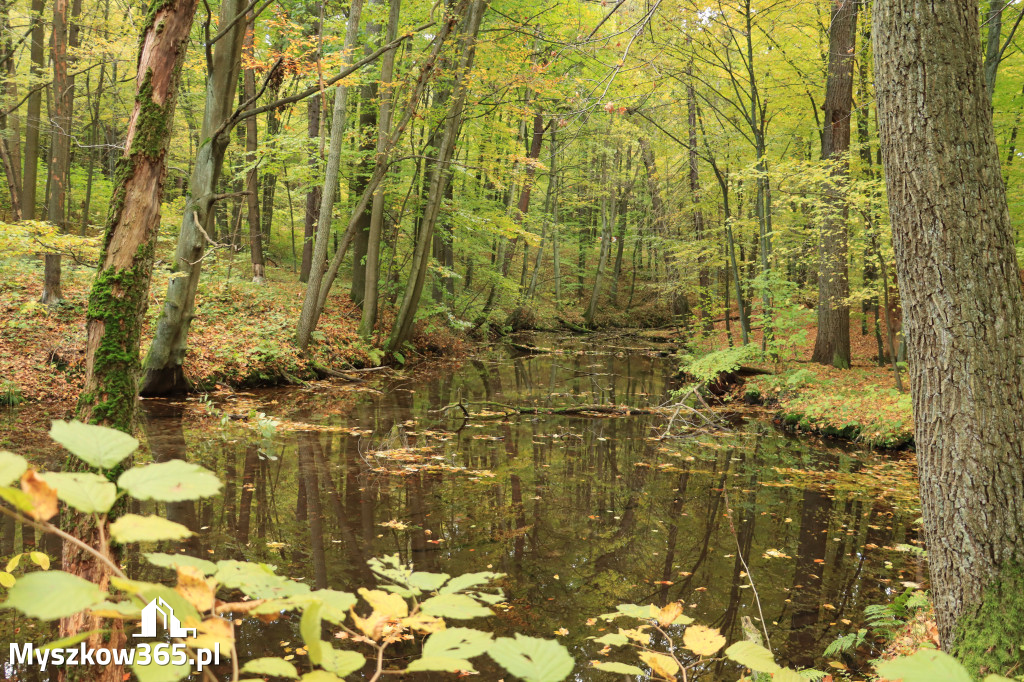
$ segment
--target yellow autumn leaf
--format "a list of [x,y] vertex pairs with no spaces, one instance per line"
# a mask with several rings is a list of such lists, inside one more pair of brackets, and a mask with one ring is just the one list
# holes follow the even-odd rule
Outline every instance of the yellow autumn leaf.
[[679,667],[678,663],[671,657],[653,652],[645,652],[639,652],[640,659],[651,668],[654,674],[668,680],[675,680]]
[[662,627],[666,627],[670,625],[675,621],[677,617],[681,615],[683,610],[681,603],[677,602],[672,602],[661,609],[657,617],[658,624]]
[[424,634],[428,634],[441,631],[447,628],[445,621],[441,618],[420,613],[401,620],[401,624],[406,628]]
[[56,490],[52,488],[41,479],[34,470],[28,470],[23,475],[20,482],[22,491],[28,495],[31,501],[33,509],[29,513],[36,521],[46,521],[56,515],[58,510]]
[[216,581],[211,578],[207,579],[202,571],[195,567],[186,565],[177,567],[177,582],[176,591],[199,611],[204,612],[210,611],[215,603]]
[[684,647],[698,655],[706,657],[712,656],[720,650],[726,643],[726,639],[721,635],[717,629],[698,625],[693,625],[688,627],[684,633],[683,642]]
[[387,618],[404,618],[409,615],[407,602],[399,595],[379,590],[369,590],[365,588],[360,588],[358,592],[370,605],[375,613]]
[[218,644],[222,654],[226,653],[230,655],[234,642],[234,631],[231,621],[218,617],[213,617],[205,620],[197,626],[198,633],[195,638],[190,637],[186,639],[186,644],[193,649],[203,648],[212,650]]

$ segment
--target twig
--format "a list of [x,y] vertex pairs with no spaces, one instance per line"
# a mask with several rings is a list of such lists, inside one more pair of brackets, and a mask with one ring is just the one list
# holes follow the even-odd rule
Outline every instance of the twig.
[[738,534],[735,528],[732,517],[732,509],[728,494],[727,487],[723,484],[722,489],[725,500],[728,520],[730,528],[737,546],[737,555],[745,571],[754,595],[765,640],[766,647],[771,651],[770,637],[768,633],[758,592],[749,566],[744,557]]

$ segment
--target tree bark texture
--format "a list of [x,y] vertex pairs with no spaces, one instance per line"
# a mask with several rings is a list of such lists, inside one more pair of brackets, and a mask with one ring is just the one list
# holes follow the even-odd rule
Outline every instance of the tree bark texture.
[[[977,614],[986,587],[1024,559],[1024,315],[1024,307],[1005,192],[982,65],[977,3],[969,0],[879,0],[875,3],[873,32],[879,121],[909,361],[923,515],[934,603],[943,647],[952,648],[957,622]],[[1021,641],[1021,622],[998,624],[1015,641]]]
[[817,319],[817,335],[812,357],[813,362],[849,369],[851,358],[849,325],[850,315],[849,311],[848,248],[846,194],[851,127],[854,55],[857,7],[856,0],[833,0],[830,25],[828,75],[825,100],[821,158],[831,164],[830,179],[825,183],[820,236]]

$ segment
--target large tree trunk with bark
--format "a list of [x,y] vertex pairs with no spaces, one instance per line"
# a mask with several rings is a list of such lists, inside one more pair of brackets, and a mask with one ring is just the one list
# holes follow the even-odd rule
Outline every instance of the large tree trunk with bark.
[[822,159],[831,164],[830,177],[825,185],[821,221],[819,273],[818,280],[817,335],[811,361],[849,369],[851,358],[849,325],[850,315],[849,311],[848,250],[846,192],[851,125],[854,53],[857,6],[856,0],[833,0],[830,27],[828,77],[826,88],[822,142]]
[[205,249],[214,225],[216,192],[232,127],[228,123],[233,111],[240,67],[240,57],[246,24],[244,20],[234,21],[247,5],[241,0],[222,0],[219,25],[226,26],[235,21],[214,47],[207,80],[204,117],[201,134],[202,145],[197,152],[190,181],[190,190],[185,206],[173,264],[177,276],[170,280],[164,304],[145,363],[145,372],[140,388],[141,395],[163,395],[185,392],[189,389],[183,370],[189,328],[194,315],[194,303]]
[[[171,137],[177,90],[198,0],[170,0],[154,12],[140,42],[135,102],[130,116],[124,155],[119,161],[98,272],[90,293],[87,315],[86,377],[79,403],[79,416],[83,421],[102,424],[130,433],[135,424],[137,384],[140,370],[139,343],[147,306],[166,167],[167,146]],[[64,543],[62,569],[105,587],[108,577],[105,567],[70,543]],[[124,677],[123,665],[113,665],[74,669],[77,679],[105,682],[121,682]],[[81,614],[61,621],[60,634],[64,638],[90,629],[101,633],[99,619]],[[108,637],[95,633],[87,644],[90,648],[126,646],[122,628],[114,627]],[[81,514],[74,530],[76,536],[95,545],[102,537],[92,520]]]
[[880,129],[908,349],[923,515],[934,601],[943,648],[956,649],[967,659],[1021,663],[1024,621],[1017,617],[1024,603],[1021,575],[1024,547],[1024,302],[981,59],[977,1],[879,0],[875,3],[873,34]]

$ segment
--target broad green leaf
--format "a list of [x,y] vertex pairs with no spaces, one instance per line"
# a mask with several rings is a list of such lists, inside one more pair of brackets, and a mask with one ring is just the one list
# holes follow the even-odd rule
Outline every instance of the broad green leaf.
[[27,514],[31,513],[33,509],[32,498],[20,489],[5,486],[0,488],[0,499],[4,500],[17,510]]
[[788,668],[783,668],[772,675],[772,682],[805,682],[805,678],[799,674],[799,673]]
[[644,671],[639,667],[619,662],[594,662],[593,667],[599,670],[612,673],[628,675],[645,675]]
[[7,485],[18,480],[27,469],[28,465],[24,457],[4,450],[0,450],[0,485]]
[[242,667],[240,672],[294,679],[298,679],[298,672],[296,668],[292,663],[281,658],[265,657],[247,661]]
[[102,476],[90,473],[61,473],[45,473],[40,476],[47,484],[56,490],[58,498],[66,504],[83,513],[107,513],[116,501],[117,489],[115,485]]
[[357,603],[357,597],[351,593],[327,589],[322,589],[309,593],[310,598],[320,601],[321,605],[321,617],[335,624],[340,624],[346,619],[349,609]]
[[217,568],[216,564],[210,561],[183,554],[149,553],[144,553],[143,556],[153,565],[167,568],[176,569],[181,566],[190,566],[196,568],[204,573],[204,575],[211,575],[217,572]]
[[300,682],[343,682],[343,679],[334,674],[324,670],[316,670],[305,674],[301,677]]
[[725,654],[727,658],[739,664],[756,672],[774,673],[782,669],[774,660],[772,653],[764,647],[749,641],[744,640],[735,643],[726,649]]
[[425,655],[421,658],[413,661],[408,665],[407,670],[412,671],[432,671],[455,672],[462,671],[471,672],[475,672],[475,669],[470,661],[464,659],[430,656]]
[[265,564],[230,560],[217,561],[217,571],[214,577],[222,586],[240,590],[252,599],[275,599],[308,595],[311,591],[307,585],[276,575],[271,568]]
[[191,666],[187,663],[180,665],[175,665],[171,663],[160,665],[151,660],[149,664],[144,666],[136,663],[131,666],[132,670],[135,674],[139,682],[177,682],[186,678],[191,674]]
[[138,542],[152,542],[166,540],[179,540],[192,536],[193,532],[183,525],[154,515],[144,516],[132,514],[127,514],[114,521],[110,526],[110,535],[116,541],[123,544]]
[[13,608],[32,618],[47,621],[66,617],[87,609],[103,600],[107,594],[94,584],[86,580],[62,571],[31,572],[18,580],[14,586],[10,588],[7,600],[0,605],[5,608]]
[[175,614],[185,627],[196,627],[203,621],[202,617],[192,604],[173,588],[166,585],[112,577],[111,585],[116,588],[131,595],[138,595],[143,604],[147,604],[154,599],[161,598],[173,609]]
[[98,617],[124,619],[137,619],[141,617],[141,607],[131,599],[118,602],[104,601],[90,608],[89,611]]
[[13,586],[16,582],[16,578],[10,572],[4,571],[0,571],[0,586],[5,588],[9,588]]
[[449,574],[442,573],[414,572],[407,578],[408,585],[427,592],[432,592],[436,591],[450,578]]
[[528,682],[562,682],[574,669],[574,661],[564,646],[555,641],[529,637],[516,633],[514,638],[497,638],[488,650],[488,655],[511,674]]
[[995,674],[990,674],[984,678],[983,682],[1014,682],[1014,680]]
[[360,669],[365,665],[366,661],[365,656],[355,651],[334,649],[328,642],[321,642],[322,659],[321,666],[326,670],[342,678]]
[[67,648],[86,640],[98,633],[105,632],[101,629],[96,629],[81,633],[49,642],[40,648],[42,650]]
[[504,574],[484,571],[480,572],[463,574],[453,578],[438,591],[442,594],[451,594],[474,587],[486,584],[498,578],[503,577]]
[[891,679],[900,679],[904,682],[935,682],[939,680],[946,682],[971,682],[971,677],[959,662],[949,655],[938,650],[931,650],[923,649],[908,657],[902,657],[880,663],[876,667],[881,676]]
[[494,614],[489,609],[481,605],[470,596],[459,594],[442,594],[425,600],[421,605],[421,611],[429,615],[459,620],[490,616]]
[[87,464],[100,469],[109,469],[114,467],[136,450],[139,445],[138,441],[128,434],[106,427],[84,424],[78,421],[66,422],[56,419],[52,424],[49,434],[51,438]]
[[609,633],[594,639],[598,643],[610,646],[622,646],[628,644],[629,638],[620,632],[616,633]]
[[198,465],[180,460],[168,461],[129,469],[119,477],[117,485],[132,497],[139,500],[153,500],[170,502],[192,500],[217,495],[222,483],[213,473]]
[[323,658],[323,643],[321,639],[321,623],[320,612],[321,606],[319,602],[313,602],[304,609],[300,622],[300,633],[307,648],[308,656],[313,665],[319,665]]
[[[430,635],[423,646],[423,658],[432,658],[468,659],[484,654],[491,644],[492,634],[483,631],[467,628],[456,627],[440,631]],[[467,671],[472,668],[459,668]]]

